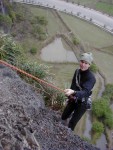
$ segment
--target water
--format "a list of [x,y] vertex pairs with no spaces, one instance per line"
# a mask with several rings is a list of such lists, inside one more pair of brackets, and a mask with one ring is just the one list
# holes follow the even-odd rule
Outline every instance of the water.
[[91,134],[90,133],[92,126],[91,118],[90,111],[87,111],[86,116],[86,121],[85,130],[83,135],[85,136],[83,137],[88,137],[86,138],[91,139]]
[[102,150],[107,150],[106,145],[107,143],[105,135],[102,133],[100,138],[98,139],[96,143],[96,147],[102,148],[100,149]]
[[99,73],[97,74],[99,78],[101,83],[101,87],[99,92],[97,98],[101,98],[103,93],[105,89],[104,80],[100,74]]
[[74,63],[78,62],[78,61],[74,53],[71,49],[66,49],[63,44],[61,38],[56,38],[54,41],[41,50],[41,58],[43,61],[52,62],[62,63],[63,62],[69,62]]
[[113,111],[113,101],[110,107]]

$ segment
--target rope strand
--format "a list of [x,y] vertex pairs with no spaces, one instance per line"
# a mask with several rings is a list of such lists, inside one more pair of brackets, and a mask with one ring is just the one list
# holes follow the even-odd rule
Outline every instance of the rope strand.
[[63,93],[64,93],[64,90],[57,87],[45,81],[34,76],[33,75],[26,72],[10,64],[9,64],[6,62],[2,60],[0,60],[0,63],[8,67],[12,68],[12,69],[17,71],[23,74],[24,74],[29,77],[39,82],[51,87],[52,88],[57,90]]

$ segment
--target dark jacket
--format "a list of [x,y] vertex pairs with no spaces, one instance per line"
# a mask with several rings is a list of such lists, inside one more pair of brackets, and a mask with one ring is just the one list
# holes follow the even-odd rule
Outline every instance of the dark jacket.
[[87,97],[89,97],[91,94],[91,92],[93,88],[96,81],[94,74],[88,69],[89,70],[83,71],[79,69],[79,72],[77,76],[78,81],[80,86],[82,89],[81,91],[80,89],[77,85],[76,82],[76,77],[77,71],[78,69],[77,69],[74,74],[72,81],[72,83],[70,88],[74,90],[75,92],[76,90],[76,94],[75,95],[77,99],[82,100],[82,98]]

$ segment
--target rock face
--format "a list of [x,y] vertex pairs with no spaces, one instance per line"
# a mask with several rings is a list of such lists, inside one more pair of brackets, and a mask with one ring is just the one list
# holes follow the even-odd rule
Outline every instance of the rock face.
[[93,146],[82,140],[77,136],[73,134],[73,132],[63,125],[61,124],[60,119],[60,113],[54,111],[45,107],[43,98],[42,97],[34,88],[20,79],[20,77],[13,71],[9,68],[6,67],[2,65],[0,65],[0,150],[99,150],[99,149]]

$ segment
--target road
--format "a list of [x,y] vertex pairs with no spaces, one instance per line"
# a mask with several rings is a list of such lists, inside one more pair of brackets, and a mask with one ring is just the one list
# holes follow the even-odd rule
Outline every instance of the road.
[[25,3],[36,5],[38,5],[51,8],[73,15],[83,19],[89,21],[94,24],[113,34],[113,17],[111,17],[98,11],[96,11],[80,5],[74,4],[59,0],[13,0],[13,1]]

